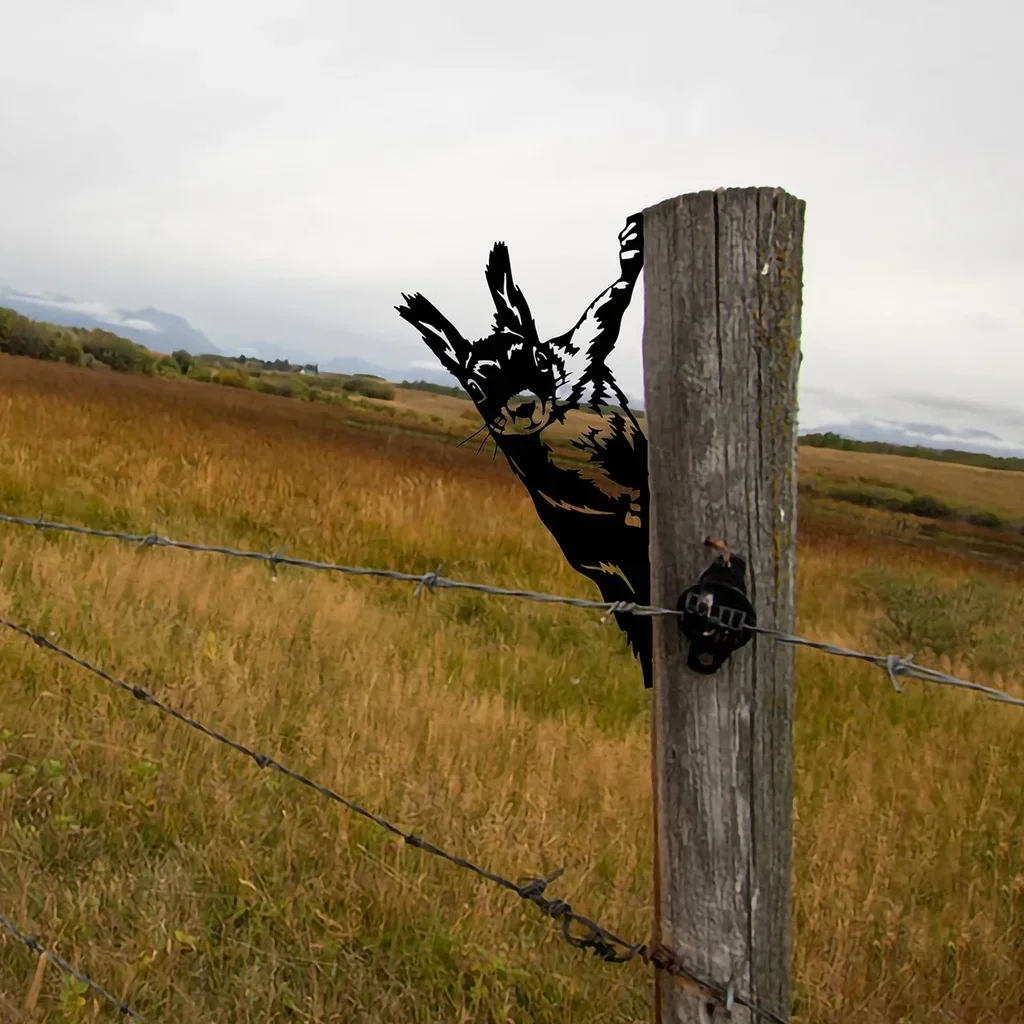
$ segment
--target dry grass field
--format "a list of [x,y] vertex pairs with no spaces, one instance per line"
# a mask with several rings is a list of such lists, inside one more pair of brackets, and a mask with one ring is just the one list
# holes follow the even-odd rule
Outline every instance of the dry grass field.
[[935,495],[952,504],[986,507],[1010,517],[1020,517],[1024,504],[1024,473],[997,470],[890,455],[803,447],[800,451],[800,468],[802,475],[817,476],[838,483],[858,483],[885,487],[908,488]]
[[[534,907],[389,837],[370,823],[226,749],[16,635],[0,630],[0,910],[157,1022],[312,1022],[618,1024],[650,1020],[651,972],[641,964],[609,965],[570,949]],[[450,591],[415,596],[410,585],[238,562],[217,556],[49,534],[0,524],[0,614],[40,631],[127,681],[426,837],[512,878],[567,868],[551,891],[629,938],[650,935],[651,852],[647,693],[617,630],[594,613]],[[351,426],[337,409],[249,392],[0,357],[0,511],[265,550],[288,546],[289,555],[424,572],[593,597],[590,584],[567,569],[507,466],[447,440]],[[794,1019],[800,1023],[1024,1021],[1024,711],[909,681],[899,697],[877,669],[800,651],[796,727]],[[894,539],[867,527],[881,516],[844,519],[801,505],[798,612],[802,633],[871,649],[897,650],[1024,693],[1024,571]],[[17,1024],[114,1020],[116,1015],[16,943],[0,940],[0,1020]],[[927,481],[976,470],[922,462]],[[843,473],[846,453],[824,453]]]

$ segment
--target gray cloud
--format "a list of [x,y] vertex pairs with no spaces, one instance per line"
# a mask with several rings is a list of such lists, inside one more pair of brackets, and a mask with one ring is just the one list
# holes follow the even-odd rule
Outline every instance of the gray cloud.
[[[900,443],[925,444],[990,451],[994,453],[1019,454],[1024,448],[1024,413],[1017,407],[944,395],[880,392],[865,396],[804,384],[800,390],[800,429],[804,432],[831,430],[848,433],[863,439],[894,439],[894,431],[904,436]],[[936,415],[941,417],[941,423],[917,418]]]
[[1020,406],[1012,407],[946,396],[911,394],[893,396],[921,408],[933,409],[942,412],[972,416],[994,416],[1004,423],[1009,424],[1024,430],[1024,411]]
[[[376,360],[399,366],[427,358],[422,345],[392,311],[402,290],[424,290],[468,334],[483,334],[490,316],[482,271],[491,243],[503,238],[542,332],[564,331],[615,271],[615,236],[626,214],[680,192],[728,184],[780,184],[808,201],[800,422],[858,415],[947,424],[1018,438],[1024,361],[1022,155],[1017,99],[1024,91],[1024,6],[1013,0],[981,0],[967,9],[948,0],[869,0],[853,5],[733,0],[707,7],[658,2],[531,0],[508,10],[461,0],[381,5],[183,0],[172,7],[115,0],[53,0],[6,10],[0,85],[0,279],[20,289],[63,293],[114,310],[154,306],[181,314],[222,345],[260,338],[325,359],[371,345]],[[624,330],[615,363],[629,391],[641,391],[639,295]]]
[[150,321],[126,315],[121,311],[100,302],[84,302],[61,295],[34,294],[0,287],[0,303],[24,300],[30,303],[71,313],[79,313],[94,320],[113,326],[127,327],[145,331],[159,332],[159,328]]

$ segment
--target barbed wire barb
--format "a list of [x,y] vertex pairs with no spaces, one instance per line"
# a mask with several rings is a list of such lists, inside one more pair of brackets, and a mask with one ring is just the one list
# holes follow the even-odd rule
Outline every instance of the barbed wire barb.
[[414,590],[414,596],[419,596],[423,591],[432,592],[442,578],[440,574],[443,567],[443,563],[439,563],[435,571],[424,575],[417,584]]
[[932,668],[916,664],[913,660],[913,655],[902,657],[895,655],[880,655],[856,651],[836,645],[808,639],[761,627],[747,626],[753,632],[767,636],[781,643],[813,649],[833,656],[858,660],[876,665],[885,671],[898,694],[904,693],[897,677],[901,676],[935,684],[964,689],[985,695],[988,699],[1024,708],[1024,700],[1000,690],[956,677]]
[[10,919],[0,913],[0,927],[36,954],[44,957],[60,969],[84,984],[117,1009],[122,1017],[129,1017],[145,1024],[145,1018],[125,1001],[116,997],[104,987],[87,976],[55,953],[43,946],[38,940],[19,929]]
[[277,578],[277,565],[282,562],[282,558],[289,545],[285,544],[276,550],[269,553],[269,557],[267,563],[269,567],[272,577]]
[[[269,768],[298,782],[370,821],[410,846],[435,856],[505,889],[537,907],[544,915],[560,922],[563,940],[581,951],[591,950],[604,962],[624,963],[637,959],[688,980],[702,989],[708,997],[724,1004],[726,993],[722,988],[690,971],[675,953],[666,947],[630,942],[575,911],[568,901],[546,896],[546,888],[564,872],[562,868],[545,877],[531,877],[519,883],[478,865],[404,829],[326,786],[239,742],[224,735],[165,703],[139,685],[126,682],[67,650],[37,631],[0,616],[0,626],[75,664],[108,683],[208,737],[252,759],[261,769]],[[786,1019],[739,995],[734,1000],[771,1024],[789,1024]]]

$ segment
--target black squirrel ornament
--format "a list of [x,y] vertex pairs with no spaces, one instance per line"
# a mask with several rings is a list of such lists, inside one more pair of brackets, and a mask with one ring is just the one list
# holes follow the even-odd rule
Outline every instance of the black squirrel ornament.
[[[619,235],[619,277],[594,300],[569,332],[542,342],[523,293],[513,280],[507,247],[501,241],[493,246],[484,275],[496,309],[493,331],[486,337],[470,343],[422,294],[403,295],[404,305],[396,307],[400,316],[415,327],[442,364],[471,396],[490,436],[530,494],[542,522],[555,539],[571,567],[594,582],[605,601],[649,605],[650,588],[647,439],[607,364],[643,265],[643,215],[631,215]],[[645,688],[652,686],[652,630],[650,617],[613,611],[617,623],[642,668]],[[563,424],[573,410],[592,414],[569,445],[586,456],[586,470],[561,462],[543,434],[553,424]]]

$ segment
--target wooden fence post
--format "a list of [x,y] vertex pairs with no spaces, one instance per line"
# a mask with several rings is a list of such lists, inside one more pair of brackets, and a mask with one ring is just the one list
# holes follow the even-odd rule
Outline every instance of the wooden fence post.
[[[779,189],[753,188],[701,192],[670,199],[644,211],[644,367],[651,503],[652,604],[673,607],[716,555],[703,544],[710,535],[747,560],[747,588],[760,626],[793,632],[796,492],[796,386],[799,364],[804,203]],[[710,676],[686,668],[688,646],[675,617],[654,619],[652,759],[655,818],[655,940],[666,944],[695,973],[786,1018],[790,1010],[793,649],[757,636]],[[661,970],[656,980],[656,1021],[677,1024],[708,1024],[714,1002]],[[758,1018],[736,1005],[732,1020],[745,1024]]]

